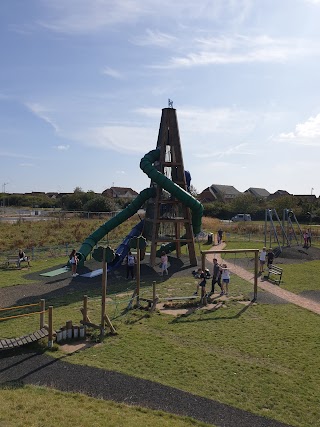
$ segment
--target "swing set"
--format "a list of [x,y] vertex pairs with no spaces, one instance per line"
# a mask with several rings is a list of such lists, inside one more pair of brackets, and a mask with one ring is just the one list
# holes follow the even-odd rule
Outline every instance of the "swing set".
[[[268,242],[267,241],[269,237],[269,247],[272,247],[272,240],[277,243],[278,249],[274,251],[276,256],[282,252],[283,247],[292,247],[292,241],[295,241],[298,246],[303,239],[303,233],[295,215],[292,209],[287,209],[287,208],[283,210],[283,216],[281,222],[276,210],[277,209],[265,209],[264,242],[266,247]],[[281,230],[281,234],[278,233],[277,228]],[[300,237],[300,243],[298,238],[298,237]]]

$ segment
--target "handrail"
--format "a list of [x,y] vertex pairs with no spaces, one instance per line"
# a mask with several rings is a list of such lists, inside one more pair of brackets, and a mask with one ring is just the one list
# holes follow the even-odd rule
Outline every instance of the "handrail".
[[32,304],[23,305],[19,306],[15,306],[4,308],[0,308],[0,311],[7,311],[17,309],[28,307],[41,305],[39,304],[41,303],[34,303]]
[[22,317],[29,316],[37,314],[42,314],[47,312],[49,310],[43,310],[45,311],[41,311],[29,313],[21,314],[13,316],[9,316],[1,318],[0,317],[0,321],[11,319],[18,318]]

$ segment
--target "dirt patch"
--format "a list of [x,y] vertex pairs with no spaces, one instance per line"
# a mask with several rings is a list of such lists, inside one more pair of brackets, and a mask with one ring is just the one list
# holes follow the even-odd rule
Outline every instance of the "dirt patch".
[[86,341],[82,342],[68,343],[61,345],[60,346],[60,350],[65,353],[67,354],[71,354],[76,352],[84,350],[91,347],[97,347],[101,346],[101,343],[94,343],[89,341]]
[[179,305],[177,306],[172,305],[170,308],[166,303],[161,303],[157,304],[157,308],[160,312],[171,315],[176,317],[178,316],[191,314],[198,310],[213,311],[225,306],[224,302],[226,299],[226,297],[224,297],[224,301],[220,301],[215,303],[209,303],[205,306],[192,306],[184,308],[181,308]]

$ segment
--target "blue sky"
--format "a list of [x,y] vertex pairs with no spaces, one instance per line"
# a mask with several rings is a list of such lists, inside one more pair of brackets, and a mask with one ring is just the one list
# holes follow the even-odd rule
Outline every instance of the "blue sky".
[[211,184],[234,185],[240,192],[252,187],[262,187],[272,192],[282,188],[294,194],[319,194],[320,100],[319,92],[320,66],[320,0],[157,0],[3,0],[1,4],[0,25],[1,66],[0,73],[0,185],[9,193],[44,191],[72,192],[75,187],[100,192],[113,185],[131,187],[138,192],[149,186],[149,180],[138,167],[144,154],[156,147],[162,108],[166,108],[170,97],[177,114],[185,166],[192,174],[192,183],[199,192]]

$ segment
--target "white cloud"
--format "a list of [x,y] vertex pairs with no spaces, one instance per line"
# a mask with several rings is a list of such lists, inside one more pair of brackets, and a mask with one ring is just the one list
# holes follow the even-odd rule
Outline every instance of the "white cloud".
[[47,17],[39,20],[38,23],[43,27],[56,32],[69,33],[83,33],[94,32],[114,25],[135,23],[143,19],[157,22],[166,20],[172,22],[172,17],[175,23],[180,22],[184,25],[199,20],[219,22],[223,19],[235,25],[244,21],[250,12],[252,7],[252,0],[207,0],[202,0],[198,2],[191,0],[163,0],[160,2],[157,0],[90,0],[90,3],[86,0],[55,0],[54,2],[49,0],[42,0],[42,4],[48,9]]
[[19,166],[22,167],[26,167],[31,168],[29,167],[34,167],[34,164],[30,163],[20,163]]
[[266,35],[254,36],[249,36],[238,34],[235,35],[216,37],[206,37],[196,38],[186,43],[188,50],[194,51],[179,56],[174,56],[166,63],[154,65],[151,68],[187,68],[214,64],[218,64],[267,63],[274,62],[283,63],[289,60],[303,56],[320,54],[319,46],[315,43],[313,44],[304,40],[290,39],[276,39]]
[[149,29],[147,29],[145,35],[143,36],[136,37],[132,39],[132,43],[133,43],[140,46],[147,46],[149,45],[161,47],[165,47],[170,46],[173,42],[177,42],[177,37],[157,31],[153,31]]
[[106,67],[102,70],[102,74],[107,75],[116,79],[123,79],[124,77],[122,73],[110,67]]
[[298,123],[293,131],[286,133],[281,133],[277,139],[283,141],[289,142],[301,145],[320,146],[320,113],[314,117],[310,117],[308,120],[303,123]]
[[0,151],[0,157],[17,158],[25,159],[29,159],[34,160],[38,158],[32,155],[25,154],[21,152],[16,152]]
[[58,127],[50,116],[51,111],[50,111],[45,107],[39,104],[35,103],[26,103],[25,105],[34,115],[43,120],[47,123],[57,132],[59,132],[59,128]]
[[70,146],[71,145],[60,145],[56,146],[56,149],[60,151],[65,151],[69,150]]
[[[190,108],[181,106],[179,109],[179,127],[184,130],[185,133],[200,134],[235,134],[239,136],[242,133],[248,132],[252,130],[257,119],[258,115],[247,111],[234,108],[222,108],[210,109]],[[159,110],[155,108],[140,108],[135,110],[138,113],[151,118],[159,118]]]
[[155,130],[147,127],[131,126],[119,126],[116,125],[112,126],[106,126],[93,128],[86,130],[84,130],[77,134],[72,134],[72,138],[79,141],[85,145],[102,149],[111,150],[127,154],[132,153],[145,153],[155,148],[157,135],[155,134]]

